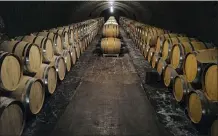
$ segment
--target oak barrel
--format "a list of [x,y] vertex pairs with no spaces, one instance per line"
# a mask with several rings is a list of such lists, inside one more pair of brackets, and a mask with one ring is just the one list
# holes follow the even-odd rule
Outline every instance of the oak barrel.
[[202,73],[202,82],[201,80],[202,87],[204,91],[207,98],[208,99],[212,101],[218,101],[218,65],[211,63],[213,64],[209,64],[206,66],[205,67]]
[[40,48],[35,44],[27,43],[29,42],[19,41],[12,40],[10,41],[4,41],[0,46],[0,50],[5,51],[11,53],[13,53],[19,57],[22,63],[24,72],[26,74],[36,73],[40,67],[40,66],[42,63],[42,56]]
[[68,49],[70,45],[69,44],[69,37],[68,32],[63,30],[64,29],[50,29],[49,32],[51,32],[59,34],[62,40],[62,44],[64,49]]
[[167,65],[167,63],[165,62],[166,61],[161,58],[158,59],[157,68],[157,72],[158,72],[161,77],[163,73],[163,71]]
[[56,71],[58,76],[58,80],[62,81],[63,80],[64,80],[66,72],[66,66],[64,58],[61,56],[54,56],[54,57],[50,64],[51,66],[55,66]]
[[79,44],[76,42],[71,46],[75,48],[76,54],[77,59],[79,59],[81,54],[81,50]]
[[43,58],[43,62],[50,62],[52,59],[54,55],[54,52],[51,40],[46,37],[41,36],[37,36],[32,35],[28,36],[20,36],[15,38],[15,40],[22,41],[24,41],[36,44],[37,45],[41,48],[41,50]]
[[196,39],[187,37],[172,37],[174,38],[170,38],[164,41],[162,50],[161,55],[163,59],[168,61],[170,56],[169,56],[171,53],[172,48],[174,44],[176,44],[189,41],[196,41]]
[[70,26],[65,26],[63,27],[57,27],[57,29],[62,30],[63,30],[63,31],[68,33],[69,44],[72,44],[74,42],[73,39],[74,38],[73,29],[70,28]]
[[0,88],[3,90],[9,91],[13,91],[17,88],[23,73],[22,72],[22,67],[21,63],[19,59],[16,55],[6,52],[0,51],[0,73],[1,71],[0,78]]
[[175,98],[177,102],[185,102],[187,101],[187,97],[190,92],[192,91],[192,87],[191,86],[187,81],[185,75],[177,75],[174,80],[173,83],[173,92],[174,98]]
[[182,63],[186,54],[190,52],[203,49],[211,48],[215,47],[211,44],[202,42],[193,41],[191,42],[184,42],[177,44],[173,45],[172,50],[170,56],[170,61],[171,65],[175,68],[174,69],[178,68],[182,68]]
[[214,49],[210,49],[200,50],[188,53],[185,57],[184,62],[183,69],[183,73],[186,75],[188,83],[189,82],[195,83],[199,83],[201,82],[201,78],[202,72],[206,64],[212,63],[217,64],[218,60],[218,49],[216,48],[212,48]]
[[183,35],[182,34],[168,33],[166,34],[165,34],[158,36],[157,41],[155,48],[157,50],[154,50],[158,53],[162,52],[162,48],[164,41],[170,38],[177,37],[182,37]]
[[57,80],[57,74],[56,70],[54,66],[46,65],[48,64],[42,64],[38,72],[36,73],[35,78],[41,79],[45,87],[45,90],[47,94],[53,94],[56,88]]
[[196,124],[200,124],[204,125],[213,124],[211,123],[215,120],[218,113],[217,107],[218,109],[218,104],[216,102],[208,101],[204,94],[202,90],[196,90],[194,91],[193,91],[189,94],[187,106],[188,111],[188,115],[192,122]]
[[72,66],[72,62],[70,52],[69,50],[63,50],[62,57],[64,58],[66,65],[67,71],[69,72],[70,71]]
[[76,50],[74,46],[71,46],[69,50],[70,52],[72,63],[74,65],[75,65],[77,58],[76,53],[77,55]]
[[22,133],[24,128],[25,122],[25,111],[23,106],[20,102],[10,98],[4,97],[0,97],[0,135],[3,136],[20,136]]
[[121,49],[121,43],[120,39],[114,38],[104,38],[102,39],[101,40],[101,47],[104,54],[119,54]]
[[17,89],[10,94],[10,98],[11,97],[22,102],[25,106],[25,108],[33,114],[38,114],[41,109],[43,105],[44,101],[45,93],[43,86],[43,83],[41,79],[39,79],[27,76],[23,76],[19,85]]
[[60,55],[61,54],[63,49],[62,40],[60,35],[56,33],[43,31],[44,32],[33,33],[33,35],[39,36],[43,36],[48,38],[52,41],[54,53],[57,55]]
[[174,68],[169,64],[168,64],[163,71],[163,77],[165,86],[170,87],[173,85],[173,82],[174,78],[179,74],[174,70],[176,69],[172,69]]
[[113,23],[114,24],[110,23],[112,24],[105,24],[103,27],[103,36],[106,37],[114,37],[115,38],[119,36],[119,26],[118,25]]
[[155,53],[155,48],[151,47],[153,48],[149,48],[148,56],[147,59],[150,64],[152,57]]
[[158,61],[160,57],[158,53],[154,53],[151,59],[151,64],[152,68],[156,68],[157,66]]
[[146,46],[143,50],[143,54],[146,61],[147,60],[150,48],[150,46]]

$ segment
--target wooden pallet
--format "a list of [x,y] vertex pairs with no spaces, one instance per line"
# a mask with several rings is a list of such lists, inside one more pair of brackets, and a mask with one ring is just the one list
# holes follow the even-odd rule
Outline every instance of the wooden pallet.
[[119,54],[103,54],[103,57],[119,57]]

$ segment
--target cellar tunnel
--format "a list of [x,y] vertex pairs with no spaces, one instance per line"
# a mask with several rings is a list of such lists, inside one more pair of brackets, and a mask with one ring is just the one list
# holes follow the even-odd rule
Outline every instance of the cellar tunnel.
[[217,82],[218,74],[218,1],[123,1],[109,0],[105,1],[17,1],[0,2],[0,135],[33,136],[54,136],[111,135],[177,136],[218,136],[218,87]]

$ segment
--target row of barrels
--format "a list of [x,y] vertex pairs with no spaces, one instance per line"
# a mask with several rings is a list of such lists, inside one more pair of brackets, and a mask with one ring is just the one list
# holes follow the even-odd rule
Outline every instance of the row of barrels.
[[106,38],[102,38],[101,41],[101,47],[103,54],[119,54],[121,49],[121,42],[119,38],[118,39],[119,33],[119,26],[114,16],[110,16],[108,20],[105,23],[103,27],[103,36]]
[[107,37],[107,38],[111,37],[115,38],[119,37],[119,26],[114,16],[110,16],[109,18],[105,23],[103,27],[103,37]]
[[192,38],[188,37],[184,34],[171,33],[170,31],[165,30],[137,22],[124,17],[121,17],[119,21],[136,45],[144,56],[145,59],[150,63],[153,68],[156,68],[157,71],[162,78],[165,85],[172,90],[172,94],[177,102],[183,105],[187,108],[189,119],[196,125],[201,125],[205,126],[205,129],[211,126],[211,136],[218,136],[218,126],[217,122],[218,114],[218,49],[214,44],[200,41],[196,38]]
[[[0,43],[0,69],[1,75],[0,82],[1,80],[0,87],[1,88],[0,95],[0,135],[17,135],[15,136],[21,135],[26,121],[27,115],[34,115],[40,112],[43,106],[45,98],[51,96],[55,91],[57,86],[60,81],[64,80],[66,74],[70,71],[72,67],[80,57],[80,56],[91,42],[98,32],[99,28],[103,26],[103,18],[99,18],[89,22],[85,24],[90,27],[85,36],[80,37],[75,41],[73,43],[69,43],[69,47],[64,45],[65,44],[62,40],[63,36],[61,33],[55,32],[45,31],[25,36],[16,37],[12,40],[4,41]],[[63,33],[67,32],[69,34],[67,30]],[[70,29],[73,31],[75,29]]]

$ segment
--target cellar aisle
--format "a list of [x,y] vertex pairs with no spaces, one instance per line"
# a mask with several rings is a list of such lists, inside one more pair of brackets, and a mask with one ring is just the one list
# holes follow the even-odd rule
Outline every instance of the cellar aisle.
[[156,120],[155,114],[140,84],[140,80],[131,61],[131,59],[127,53],[122,57],[117,58],[115,57],[94,57],[94,61],[92,63],[88,63],[87,69],[84,71],[84,75],[80,85],[76,90],[76,93],[67,107],[65,111],[58,121],[56,126],[51,135],[54,136],[58,136],[62,135],[66,136],[79,135],[136,135],[157,136],[161,135]]

